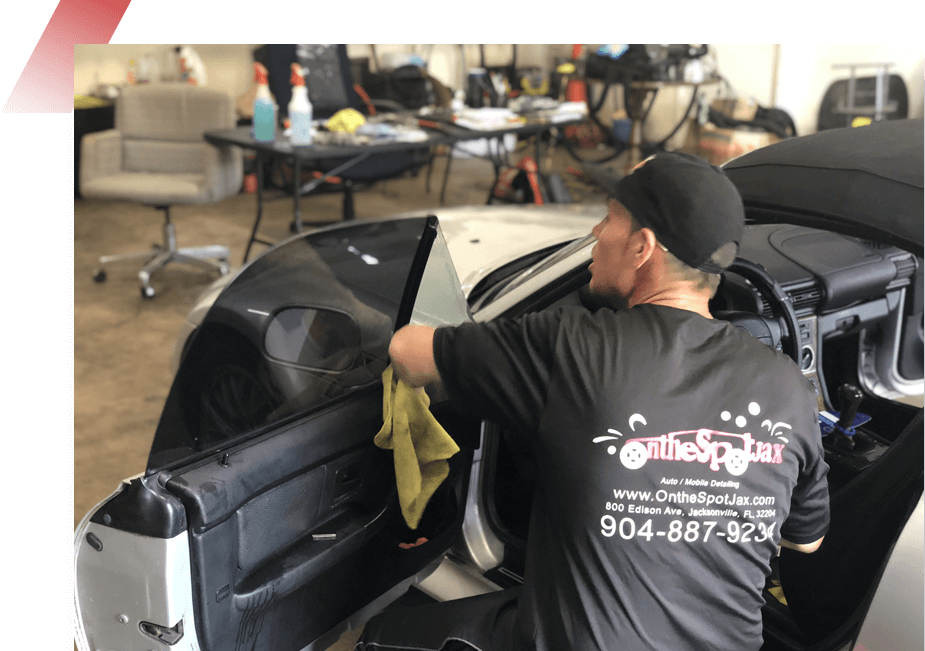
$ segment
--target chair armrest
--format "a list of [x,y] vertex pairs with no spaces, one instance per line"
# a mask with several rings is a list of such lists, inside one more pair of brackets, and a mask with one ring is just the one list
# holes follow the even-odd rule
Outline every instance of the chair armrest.
[[80,177],[81,193],[84,194],[85,185],[95,179],[119,173],[122,168],[122,135],[116,128],[84,135],[81,141]]
[[390,112],[396,112],[407,111],[408,109],[398,102],[386,99],[371,99],[370,103],[377,111]]

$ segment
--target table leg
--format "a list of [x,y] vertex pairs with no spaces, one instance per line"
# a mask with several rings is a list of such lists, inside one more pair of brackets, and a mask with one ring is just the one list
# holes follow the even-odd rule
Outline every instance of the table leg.
[[[294,191],[296,195],[309,194],[328,179],[333,176],[337,176],[371,156],[373,151],[365,151],[360,154],[331,170],[316,178],[302,186],[299,178]],[[348,209],[349,215],[345,215],[345,219],[353,219],[353,208]],[[302,225],[300,214],[296,216],[300,230]],[[352,195],[347,197],[350,206],[352,205]],[[348,187],[345,192],[353,192]],[[345,179],[345,184],[349,182]]]
[[448,157],[443,180],[440,197],[440,205],[445,205],[445,197],[450,170],[455,144],[451,144],[447,155]]
[[301,162],[298,156],[294,156],[293,198],[294,203],[293,210],[293,220],[290,226],[290,233],[300,233],[302,230],[302,223],[300,207],[301,185]]
[[257,178],[257,212],[254,224],[246,249],[242,264],[247,262],[252,245],[256,241],[258,229],[262,218],[263,202],[264,172],[264,158],[262,150],[256,150],[256,156]]
[[651,93],[657,92],[649,89],[630,89],[630,103],[632,108],[631,123],[631,132],[629,146],[629,157],[625,172],[630,173],[642,160],[643,129],[646,119],[654,101],[654,95],[651,103],[646,108],[646,101]]
[[428,164],[427,172],[425,180],[425,185],[426,193],[430,195],[431,189],[431,177],[433,169],[434,162],[437,154],[436,147],[432,146],[430,152],[430,160]]
[[495,178],[491,186],[486,204],[489,205],[492,203],[494,196],[494,191],[497,186],[504,167],[507,162],[507,151],[504,147],[504,138],[501,136],[497,138],[497,147],[494,154],[492,151],[492,139],[488,139],[488,150],[489,158],[494,168]]

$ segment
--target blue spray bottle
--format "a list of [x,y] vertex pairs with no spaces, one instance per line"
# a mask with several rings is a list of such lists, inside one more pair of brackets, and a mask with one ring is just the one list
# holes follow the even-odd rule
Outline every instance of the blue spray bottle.
[[275,102],[269,90],[267,69],[261,63],[255,63],[255,81],[258,85],[254,105],[254,115],[253,119],[255,139],[259,141],[275,141],[276,124],[277,120]]

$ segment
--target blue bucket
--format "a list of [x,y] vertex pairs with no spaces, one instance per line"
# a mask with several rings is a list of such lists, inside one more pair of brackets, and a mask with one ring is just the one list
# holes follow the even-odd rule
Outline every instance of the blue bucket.
[[631,138],[632,122],[631,120],[614,120],[612,126],[612,132],[614,139],[623,144],[628,144]]

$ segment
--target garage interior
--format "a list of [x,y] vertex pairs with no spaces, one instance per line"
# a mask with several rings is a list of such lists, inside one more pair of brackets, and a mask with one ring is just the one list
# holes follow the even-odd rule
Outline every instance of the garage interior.
[[[100,256],[141,250],[161,240],[162,217],[155,209],[138,203],[80,197],[75,185],[74,224],[74,528],[91,508],[115,491],[122,479],[144,473],[150,443],[172,381],[171,354],[185,317],[217,274],[180,264],[171,264],[151,278],[157,295],[147,300],[138,291],[137,264],[109,266],[104,283],[95,281]],[[908,117],[922,116],[922,59],[917,47],[887,46],[788,47],[784,46],[715,46],[712,57],[718,73],[728,81],[707,102],[726,102],[730,111],[778,107],[790,113],[799,136],[816,130],[820,103],[828,86],[848,74],[834,65],[892,61],[890,72],[899,74],[908,85]],[[445,146],[436,150],[431,169],[380,182],[354,195],[356,219],[372,220],[407,211],[439,206],[440,184],[449,161],[453,160],[444,203],[448,206],[484,205],[496,178],[491,162],[477,156],[453,157]],[[428,72],[450,91],[464,89],[464,72],[489,59],[487,66],[506,66],[515,51],[517,63],[545,80],[561,61],[569,60],[573,46],[378,46],[350,45],[350,58],[383,70],[423,60]],[[92,108],[108,107],[126,81],[158,69],[156,81],[180,82],[173,46],[75,46],[75,99]],[[256,196],[243,183],[241,192],[212,204],[177,206],[170,211],[180,245],[216,244],[229,248],[232,272],[241,267],[255,215]],[[219,88],[238,100],[239,119],[247,119],[254,45],[192,45],[211,87]],[[680,121],[682,126],[666,143],[666,148],[709,156],[701,146],[705,132],[696,112],[688,108],[689,96],[660,97],[644,130],[645,141],[658,141]],[[583,165],[553,138],[547,143],[544,171],[562,180],[570,202],[604,204],[607,194],[594,182],[573,173]],[[301,198],[304,225],[338,222],[344,217],[341,193],[325,193]],[[266,203],[261,234],[274,242],[288,237],[293,205],[291,197]],[[617,98],[610,98],[600,112],[618,126],[628,124]],[[533,141],[520,141],[507,158],[511,164],[532,153]],[[627,149],[604,165],[615,174],[626,168],[632,153]],[[761,145],[774,141],[758,131],[747,130]],[[256,244],[250,259],[267,248]],[[857,75],[870,76],[870,68]]]

